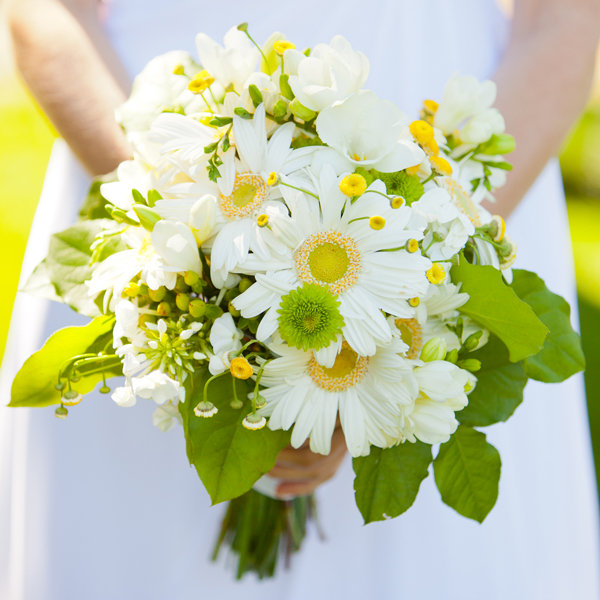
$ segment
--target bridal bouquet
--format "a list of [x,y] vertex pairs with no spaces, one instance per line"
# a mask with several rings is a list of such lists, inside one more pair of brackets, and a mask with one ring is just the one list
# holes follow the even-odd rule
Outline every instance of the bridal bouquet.
[[[354,465],[356,503],[366,523],[400,515],[411,506],[431,465],[443,501],[462,515],[482,522],[496,501],[501,457],[478,428],[508,419],[520,404],[527,379],[560,382],[584,367],[579,340],[569,323],[569,305],[532,272],[512,269],[517,246],[505,233],[505,222],[482,206],[512,167],[502,157],[515,147],[494,104],[495,84],[454,75],[439,102],[425,99],[418,119],[410,121],[395,104],[364,88],[370,63],[341,36],[303,52],[278,32],[259,47],[244,24],[227,32],[224,47],[201,33],[196,38],[199,62],[184,51],[154,58],[137,78],[130,98],[116,113],[133,150],[133,158],[93,186],[78,223],[53,237],[48,256],[34,273],[27,287],[66,303],[93,320],[87,325],[59,330],[22,367],[12,388],[11,406],[55,406],[60,418],[97,386],[120,406],[131,407],[140,399],[156,402],[153,424],[164,430],[181,425],[189,457],[214,503],[230,501],[216,549],[225,542],[238,556],[237,576],[253,569],[262,577],[272,575],[280,552],[298,549],[314,507],[309,497],[284,501],[268,496],[269,473],[283,447],[308,445],[314,453],[329,454],[333,432],[340,427]],[[106,379],[124,375],[111,389]]]

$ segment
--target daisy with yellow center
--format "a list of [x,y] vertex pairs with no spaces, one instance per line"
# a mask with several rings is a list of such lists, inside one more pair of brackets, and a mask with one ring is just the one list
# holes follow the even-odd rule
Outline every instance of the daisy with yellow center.
[[[374,354],[377,346],[391,341],[391,329],[382,311],[398,317],[409,317],[412,313],[407,300],[424,294],[429,284],[424,274],[432,265],[418,250],[418,242],[423,236],[421,229],[412,229],[410,207],[391,208],[386,196],[383,182],[377,181],[353,204],[339,189],[339,181],[334,172],[324,168],[319,184],[318,199],[294,189],[283,188],[284,199],[290,208],[290,215],[269,208],[270,243],[275,259],[265,261],[250,258],[245,264],[245,271],[253,275],[252,269],[256,269],[256,282],[232,302],[245,318],[252,318],[264,313],[256,335],[260,341],[265,341],[278,329],[277,313],[282,297],[292,290],[306,284],[321,286],[339,298],[339,310],[344,322],[342,335],[353,350],[364,357]],[[330,346],[318,352],[317,360],[329,368],[339,348],[335,341]],[[404,246],[410,240],[417,243],[417,248],[410,252]]]

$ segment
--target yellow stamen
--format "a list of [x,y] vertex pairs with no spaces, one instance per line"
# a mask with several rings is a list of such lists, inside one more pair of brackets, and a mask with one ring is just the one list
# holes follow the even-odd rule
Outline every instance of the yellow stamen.
[[384,218],[380,216],[373,216],[369,218],[369,226],[374,230],[380,230],[384,228],[386,222],[385,218]]
[[440,263],[433,263],[432,267],[426,272],[427,279],[433,284],[439,284],[443,282],[446,276],[445,271],[443,267]]
[[188,89],[194,93],[200,94],[204,92],[216,80],[206,70],[202,70],[196,74],[188,84]]
[[267,185],[270,186],[275,185],[273,184],[277,183],[278,179],[277,173],[273,171],[273,172],[270,173],[267,179]]
[[392,198],[390,203],[391,207],[391,208],[395,209],[399,208],[405,204],[405,199],[401,196],[396,196]]
[[409,253],[413,253],[419,250],[419,242],[415,239],[409,239],[406,244],[406,249]]
[[277,40],[273,45],[273,49],[279,56],[283,56],[283,55],[286,50],[294,49],[297,47],[292,42],[285,40]]
[[395,324],[399,331],[403,342],[409,346],[406,357],[410,359],[415,359],[419,357],[423,345],[422,332],[422,328],[416,319],[412,318],[408,319],[399,319],[401,318],[395,320]]
[[332,367],[328,368],[318,364],[313,356],[308,366],[308,373],[316,385],[322,389],[331,392],[337,392],[344,391],[358,384],[367,372],[369,357],[360,356],[344,341]]
[[236,357],[231,360],[230,371],[233,377],[240,379],[245,380],[251,377],[253,373],[252,367],[246,358],[242,357]]
[[498,242],[504,240],[506,227],[504,219],[499,215],[493,215],[491,220],[497,224],[497,233],[492,237],[493,241]]
[[411,307],[415,307],[419,306],[420,302],[420,299],[417,297],[413,297],[408,300],[408,302]]
[[431,156],[430,161],[435,170],[443,175],[447,176],[451,175],[453,170],[452,167],[448,161],[442,157],[438,156]]
[[178,75],[184,75],[185,73],[184,66],[181,64],[177,64],[173,70],[173,74]]
[[269,219],[268,215],[266,214],[262,214],[258,216],[257,221],[257,225],[260,227],[264,227],[268,225]]
[[339,185],[340,192],[349,197],[361,196],[367,190],[367,184],[365,178],[361,175],[356,173],[345,176],[341,181]]

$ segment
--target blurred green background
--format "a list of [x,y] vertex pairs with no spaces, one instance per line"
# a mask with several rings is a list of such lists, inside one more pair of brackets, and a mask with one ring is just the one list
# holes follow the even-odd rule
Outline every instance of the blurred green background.
[[[0,255],[4,258],[0,262],[0,280],[4,285],[4,292],[0,296],[0,358],[3,352],[22,259],[29,230],[42,185],[45,168],[55,134],[49,124],[18,81],[11,63],[9,47],[0,17],[0,199]],[[588,363],[586,378],[588,405],[597,469],[600,474],[600,185],[600,76],[597,81],[588,107],[566,143],[561,157],[565,187],[567,192],[569,215],[577,277],[582,338]]]

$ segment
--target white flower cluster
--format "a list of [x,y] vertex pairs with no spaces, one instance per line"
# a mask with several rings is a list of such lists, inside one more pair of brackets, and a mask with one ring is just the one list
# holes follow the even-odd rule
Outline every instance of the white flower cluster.
[[[387,447],[406,441],[445,442],[457,427],[455,412],[463,409],[476,382],[474,361],[467,353],[486,342],[487,335],[456,310],[469,299],[452,281],[450,269],[462,252],[473,262],[493,265],[509,274],[515,247],[504,235],[504,222],[481,207],[508,167],[499,155],[512,149],[501,116],[493,107],[495,84],[457,76],[450,81],[440,104],[426,100],[419,119],[411,122],[396,105],[363,88],[370,64],[341,35],[304,53],[277,33],[259,50],[243,25],[226,33],[224,47],[203,34],[197,35],[198,61],[180,51],[155,58],[136,79],[132,96],[117,113],[134,150],[133,159],[120,165],[114,180],[101,186],[109,215],[123,227],[98,241],[119,236],[118,250],[97,264],[88,289],[116,319],[113,344],[123,360],[126,384],[114,392],[114,401],[130,407],[137,397],[154,399],[160,406],[154,422],[165,430],[175,421],[186,378],[202,369],[253,381],[252,412],[244,422],[250,428],[291,429],[295,448],[309,440],[312,451],[328,454],[334,429],[340,425],[352,456],[368,455],[370,446]],[[216,414],[209,394],[196,408],[199,418]]]

